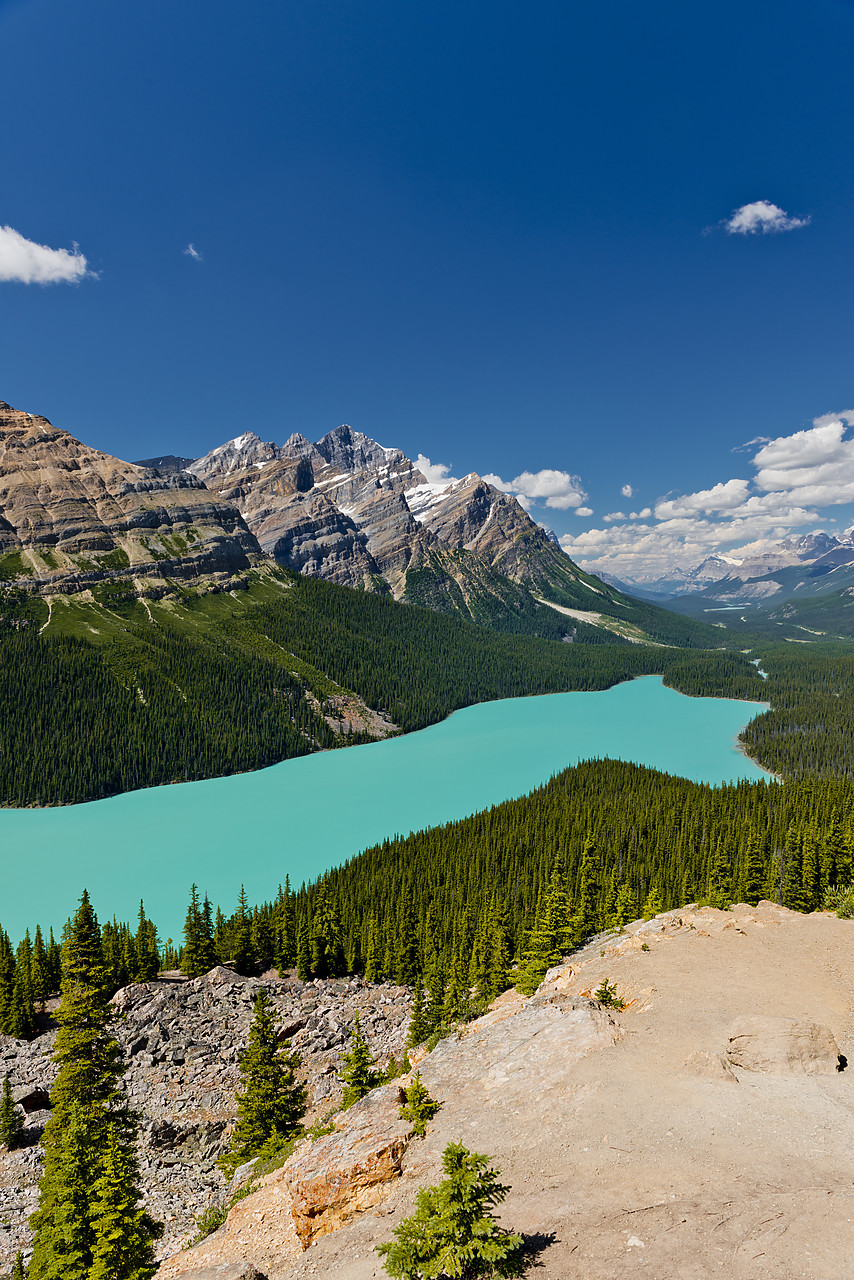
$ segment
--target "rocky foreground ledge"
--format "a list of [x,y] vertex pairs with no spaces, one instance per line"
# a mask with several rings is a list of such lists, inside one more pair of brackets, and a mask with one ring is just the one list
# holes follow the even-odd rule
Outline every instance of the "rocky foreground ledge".
[[[811,1280],[844,1280],[854,1274],[854,1077],[845,1068],[854,1040],[854,924],[821,914],[805,917],[765,903],[726,912],[690,907],[629,926],[621,935],[601,938],[552,971],[531,1000],[506,992],[488,1014],[441,1044],[419,1064],[425,1083],[443,1106],[422,1140],[397,1118],[397,1086],[384,1086],[337,1119],[337,1132],[303,1145],[232,1211],[223,1227],[197,1246],[163,1262],[158,1280],[293,1280],[311,1276],[355,1280],[384,1275],[374,1249],[413,1208],[417,1187],[439,1180],[442,1149],[454,1139],[491,1156],[511,1189],[501,1212],[506,1225],[524,1233],[535,1274],[546,1280],[620,1280],[628,1273],[651,1280],[762,1280],[804,1275]],[[604,1008],[592,995],[606,977],[627,1004],[622,1011]]]
[[[236,1115],[235,1096],[239,1083],[238,1054],[246,1046],[255,998],[262,984],[277,1014],[282,1030],[304,1059],[299,1076],[308,1084],[312,1118],[340,1105],[341,1091],[335,1074],[357,1013],[374,1056],[384,1063],[403,1054],[411,1004],[410,990],[388,984],[368,984],[358,978],[301,983],[296,977],[282,982],[274,972],[259,979],[244,978],[221,966],[189,982],[174,974],[148,984],[135,984],[119,991],[113,999],[117,1017],[112,1027],[129,1063],[124,1082],[132,1105],[141,1115],[141,1169],[147,1208],[166,1228],[158,1253],[168,1257],[195,1229],[195,1217],[224,1194],[226,1183],[215,1162],[228,1145],[228,1132]],[[29,1248],[28,1216],[36,1209],[40,1162],[38,1138],[48,1117],[49,1090],[57,1073],[51,1061],[56,1032],[50,1028],[29,1044],[0,1035],[0,1074],[10,1073],[14,1097],[25,1109],[28,1146],[0,1157],[0,1271],[10,1267],[18,1249]]]
[[[384,1275],[374,1249],[413,1208],[417,1187],[439,1181],[441,1153],[450,1140],[489,1154],[511,1188],[501,1212],[506,1225],[524,1234],[535,1274],[545,1280],[622,1280],[627,1273],[652,1280],[783,1280],[845,1280],[854,1275],[854,1077],[846,1064],[854,1049],[854,923],[823,914],[804,916],[764,903],[725,912],[687,907],[600,938],[553,970],[531,1000],[507,991],[487,1015],[446,1040],[418,1064],[429,1090],[443,1105],[421,1140],[398,1116],[398,1082],[382,1087],[336,1118],[334,1131],[301,1146],[234,1208],[220,1229],[190,1250],[191,1217],[223,1191],[214,1163],[234,1113],[237,1066],[258,984],[219,969],[191,983],[161,981],[117,994],[117,1027],[130,1059],[128,1088],[145,1118],[143,1161],[149,1204],[167,1223],[158,1280],[303,1280],[366,1280]],[[262,979],[304,1058],[316,1115],[339,1101],[333,1074],[356,1010],[378,1057],[401,1053],[410,1010],[407,990],[352,981],[303,984]],[[35,1147],[0,1158],[0,1221],[6,1258],[25,1241],[25,1215],[35,1202]],[[5,1039],[0,1048],[36,1132],[50,1079],[50,1033],[26,1047]],[[610,1010],[592,997],[606,978],[627,1007]]]

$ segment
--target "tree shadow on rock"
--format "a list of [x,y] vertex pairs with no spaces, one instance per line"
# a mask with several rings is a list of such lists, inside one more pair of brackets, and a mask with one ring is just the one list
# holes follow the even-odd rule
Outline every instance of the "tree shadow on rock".
[[542,1266],[541,1256],[546,1250],[559,1241],[555,1232],[537,1232],[535,1233],[521,1233],[523,1242],[519,1250],[519,1254],[525,1266],[526,1271],[531,1268]]

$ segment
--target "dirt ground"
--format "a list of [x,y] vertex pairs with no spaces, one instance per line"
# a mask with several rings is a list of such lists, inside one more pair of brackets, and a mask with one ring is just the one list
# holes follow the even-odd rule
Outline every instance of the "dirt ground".
[[[854,1068],[830,1075],[777,1075],[724,1069],[718,1061],[735,1018],[746,1013],[793,1017],[823,1024],[831,1030],[841,1053],[854,1060],[854,923],[823,914],[803,916],[764,903],[727,912],[686,908],[631,927],[621,936],[595,943],[550,976],[540,995],[590,995],[607,976],[629,1007],[612,1015],[619,1036],[576,1047],[542,1035],[503,1048],[473,1023],[471,1044],[424,1063],[424,1079],[444,1104],[425,1140],[411,1142],[399,1180],[386,1203],[320,1240],[280,1276],[359,1280],[385,1275],[373,1249],[413,1207],[417,1186],[439,1180],[441,1151],[451,1139],[490,1155],[511,1189],[501,1212],[504,1223],[529,1237],[533,1274],[545,1280],[616,1280],[629,1274],[651,1280],[791,1280],[854,1280]],[[508,992],[487,1021],[512,1023],[525,1003]],[[710,1054],[699,1068],[685,1063],[697,1051]]]

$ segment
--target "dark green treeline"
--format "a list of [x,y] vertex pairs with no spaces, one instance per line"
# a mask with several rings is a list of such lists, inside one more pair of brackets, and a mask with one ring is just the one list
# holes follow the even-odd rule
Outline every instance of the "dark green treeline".
[[567,690],[599,690],[634,676],[662,672],[679,659],[675,686],[703,693],[732,686],[743,697],[762,697],[761,679],[743,656],[697,653],[631,644],[579,624],[586,642],[570,644],[495,632],[459,619],[282,571],[273,600],[247,591],[244,598],[186,596],[179,610],[162,610],[153,625],[140,602],[113,600],[102,632],[80,624],[77,634],[39,634],[31,601],[0,600],[0,804],[18,806],[75,803],[138,788],[250,770],[340,743],[325,721],[326,699],[337,685],[351,691],[406,731],[436,722],[457,708],[486,700]]

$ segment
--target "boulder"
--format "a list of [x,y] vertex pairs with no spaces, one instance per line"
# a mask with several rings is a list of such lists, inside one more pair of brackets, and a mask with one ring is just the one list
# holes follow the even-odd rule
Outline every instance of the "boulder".
[[730,1031],[726,1053],[730,1063],[745,1070],[775,1074],[810,1074],[831,1075],[842,1069],[839,1049],[829,1029],[823,1025],[793,1018],[747,1015],[736,1020]]
[[397,1084],[380,1087],[355,1104],[341,1118],[342,1128],[294,1153],[285,1166],[285,1180],[291,1196],[291,1211],[296,1231],[304,1250],[316,1239],[340,1227],[349,1219],[385,1199],[388,1189],[384,1184],[399,1177],[402,1159],[411,1135],[411,1127],[399,1119],[399,1090]]

